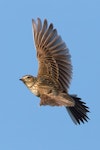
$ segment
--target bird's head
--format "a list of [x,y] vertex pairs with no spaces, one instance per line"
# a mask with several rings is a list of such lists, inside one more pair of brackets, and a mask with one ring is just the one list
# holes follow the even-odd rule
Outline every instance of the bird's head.
[[34,84],[36,81],[36,77],[34,77],[30,75],[26,75],[24,76],[20,79],[27,87],[31,87],[33,84],[34,86]]

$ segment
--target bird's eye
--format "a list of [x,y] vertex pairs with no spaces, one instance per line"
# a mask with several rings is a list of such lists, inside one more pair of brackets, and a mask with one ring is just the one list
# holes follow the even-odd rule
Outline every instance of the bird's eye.
[[29,79],[30,79],[30,76],[26,77]]

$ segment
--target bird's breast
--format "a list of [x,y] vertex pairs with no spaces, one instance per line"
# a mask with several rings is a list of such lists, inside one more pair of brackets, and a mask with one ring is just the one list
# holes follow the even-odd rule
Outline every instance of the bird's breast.
[[30,88],[31,92],[35,95],[39,97],[40,96],[38,88],[38,86],[36,84],[31,87]]

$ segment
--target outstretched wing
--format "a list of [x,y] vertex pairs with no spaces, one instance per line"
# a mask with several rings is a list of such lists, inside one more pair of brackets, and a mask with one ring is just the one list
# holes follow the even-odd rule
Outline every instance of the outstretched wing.
[[50,77],[58,82],[63,91],[67,91],[67,89],[69,86],[70,81],[72,72],[71,60],[70,56],[69,51],[66,45],[62,40],[60,36],[58,34],[56,29],[54,29],[52,22],[48,27],[48,23],[46,19],[44,20],[43,25],[40,19],[38,18],[36,23],[32,18],[32,24],[34,35],[34,39],[37,52],[37,56],[39,64],[38,77],[41,76],[46,75]]

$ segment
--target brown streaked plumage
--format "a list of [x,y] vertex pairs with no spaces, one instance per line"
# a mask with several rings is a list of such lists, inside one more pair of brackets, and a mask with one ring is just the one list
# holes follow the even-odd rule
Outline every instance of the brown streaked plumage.
[[54,29],[53,24],[48,25],[48,23],[46,19],[45,19],[43,23],[42,23],[40,18],[38,18],[36,23],[36,21],[32,19],[32,26],[34,37],[35,44],[37,52],[37,55],[39,66],[37,78],[30,75],[26,75],[21,78],[20,80],[22,80],[25,85],[30,89],[30,91],[41,99],[40,104],[41,105],[60,106],[64,106],[67,108],[68,112],[75,124],[82,122],[83,123],[89,119],[87,115],[89,111],[87,106],[86,106],[84,102],[82,102],[80,98],[79,98],[75,95],[70,95],[68,94],[68,90],[71,78],[72,72],[71,57],[69,53],[69,51],[66,45],[58,34],[56,29]]

